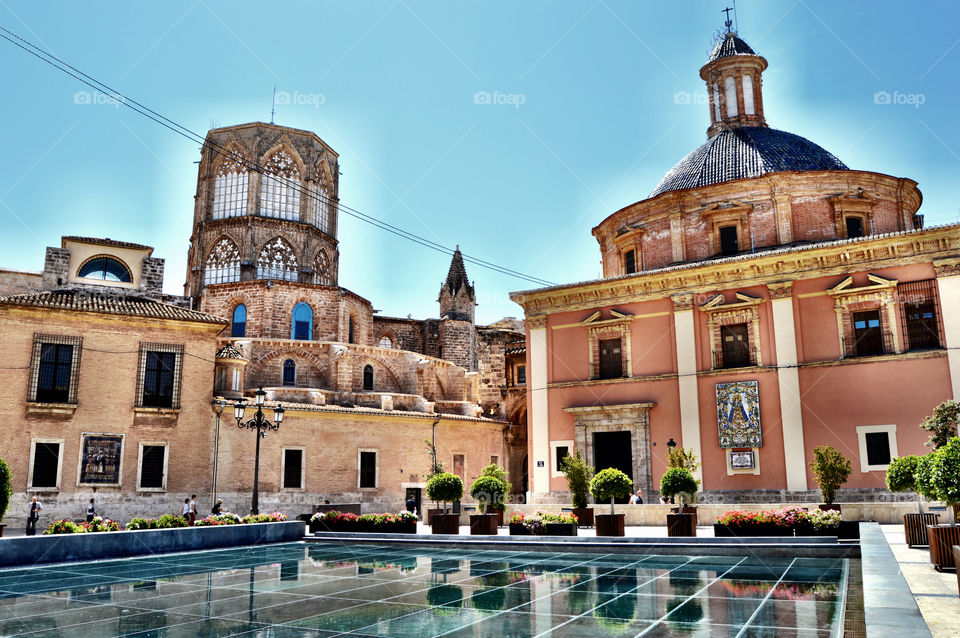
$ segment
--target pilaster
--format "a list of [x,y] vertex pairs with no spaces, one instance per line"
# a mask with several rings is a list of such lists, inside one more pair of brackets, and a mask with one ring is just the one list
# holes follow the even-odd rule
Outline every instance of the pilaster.
[[528,347],[528,364],[529,368],[528,381],[529,406],[528,419],[531,450],[529,469],[531,474],[530,492],[534,494],[545,494],[550,491],[549,458],[550,454],[549,441],[549,411],[547,386],[548,380],[547,368],[548,361],[546,317],[541,315],[536,317],[526,316],[529,330]]
[[[699,399],[697,373],[695,328],[693,312],[693,294],[679,294],[671,297],[674,307],[674,321],[681,424],[681,446],[692,449],[698,458],[702,458],[699,413]],[[696,477],[702,479],[702,473],[699,469]]]
[[948,355],[948,362],[953,400],[960,400],[960,259],[934,260],[936,271],[945,343]]
[[806,462],[798,371],[797,365],[798,361],[791,282],[779,282],[769,286],[771,301],[778,372],[778,382],[781,417],[781,427],[783,435],[783,452],[788,490],[807,490]]

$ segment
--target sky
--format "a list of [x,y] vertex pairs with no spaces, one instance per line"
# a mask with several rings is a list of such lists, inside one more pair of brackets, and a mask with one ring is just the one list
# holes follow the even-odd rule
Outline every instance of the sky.
[[[652,3],[624,0],[439,2],[414,0],[290,2],[19,2],[0,0],[0,25],[201,136],[211,127],[269,120],[276,85],[275,123],[314,131],[340,154],[340,203],[452,249],[557,284],[599,278],[601,254],[590,230],[608,215],[645,197],[676,162],[706,140],[708,117],[705,87],[697,74],[723,24],[724,2],[709,0]],[[737,5],[737,33],[770,63],[762,79],[767,124],[810,138],[852,167],[919,181],[926,225],[959,221],[960,128],[956,116],[960,99],[960,5],[942,0],[923,3],[741,0]],[[5,98],[1,100],[0,211],[5,235],[0,268],[41,271],[46,246],[58,246],[62,235],[104,237],[147,244],[166,262],[164,291],[182,295],[196,186],[199,147],[0,39]],[[339,284],[372,301],[383,316],[437,317],[437,297],[451,258],[341,214]],[[538,285],[467,263],[478,294],[477,323],[484,324],[524,313],[507,295]]]

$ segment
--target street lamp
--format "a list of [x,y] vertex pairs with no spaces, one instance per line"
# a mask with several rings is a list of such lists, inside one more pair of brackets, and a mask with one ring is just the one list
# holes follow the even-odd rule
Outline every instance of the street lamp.
[[672,450],[678,445],[677,444],[672,437],[671,437],[667,443],[666,446]]
[[257,411],[253,418],[244,423],[243,418],[246,405],[242,402],[237,402],[234,407],[238,427],[250,429],[257,433],[256,442],[255,464],[251,514],[260,514],[258,505],[259,497],[258,483],[260,452],[260,439],[267,437],[267,430],[278,430],[285,411],[283,407],[278,404],[274,409],[274,423],[266,419],[262,410],[267,393],[260,387],[255,394]]

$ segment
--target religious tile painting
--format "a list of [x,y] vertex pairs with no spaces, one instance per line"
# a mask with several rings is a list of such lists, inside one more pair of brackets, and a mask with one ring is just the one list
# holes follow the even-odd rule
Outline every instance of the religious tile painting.
[[719,442],[720,448],[742,448],[762,446],[762,439],[759,404],[758,381],[744,381],[716,384],[716,390]]
[[120,473],[123,436],[119,435],[98,435],[84,434],[82,444],[82,459],[80,471],[80,484],[115,485],[120,484]]

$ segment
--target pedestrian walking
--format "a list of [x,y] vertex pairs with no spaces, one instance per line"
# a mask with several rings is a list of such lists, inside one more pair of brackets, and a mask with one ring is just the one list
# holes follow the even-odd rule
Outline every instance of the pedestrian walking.
[[86,521],[91,523],[96,515],[95,506],[95,502],[94,498],[91,498],[87,508]]
[[36,526],[39,519],[39,513],[43,508],[41,503],[36,496],[32,496],[25,533],[31,536],[36,534]]
[[190,518],[191,507],[189,498],[185,498],[184,503],[181,510],[181,516],[187,520],[187,525],[192,525],[192,522]]
[[190,507],[189,518],[189,524],[192,526],[195,522],[197,514],[196,500],[196,496],[195,494],[191,496],[189,503]]

